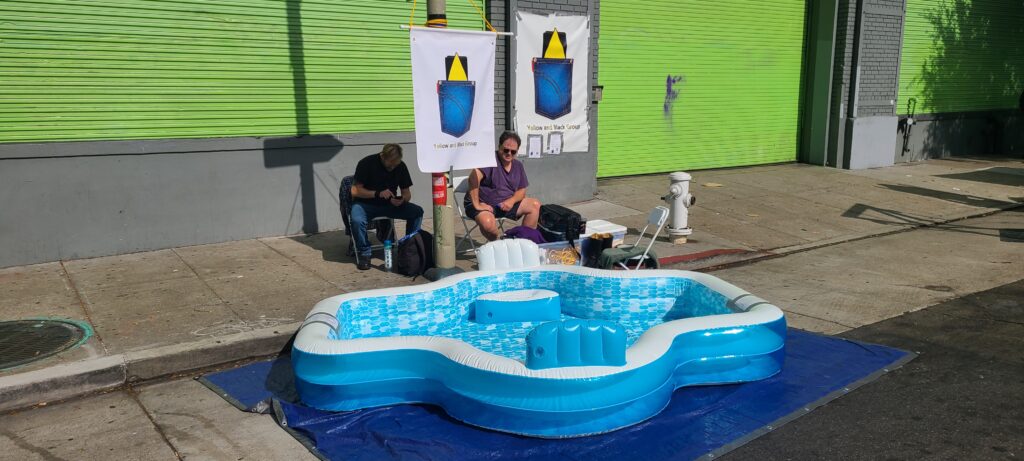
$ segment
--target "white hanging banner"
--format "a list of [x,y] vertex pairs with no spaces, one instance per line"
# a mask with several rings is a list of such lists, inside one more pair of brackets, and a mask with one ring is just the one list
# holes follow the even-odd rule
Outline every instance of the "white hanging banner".
[[557,154],[563,152],[585,152],[589,150],[589,127],[588,116],[589,94],[589,19],[585,16],[543,16],[519,11],[517,15],[516,87],[515,116],[516,128],[522,138],[527,139],[531,136],[539,136],[543,154]]
[[424,172],[447,172],[450,167],[465,169],[495,166],[494,93],[495,34],[443,29],[412,28],[410,35],[417,155],[419,169]]

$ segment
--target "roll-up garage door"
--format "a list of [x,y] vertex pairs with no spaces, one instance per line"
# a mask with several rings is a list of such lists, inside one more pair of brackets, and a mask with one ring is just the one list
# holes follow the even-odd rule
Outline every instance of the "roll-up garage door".
[[[408,35],[398,27],[408,22],[413,1],[395,0],[3,0],[0,9],[0,142],[287,135],[314,133],[345,133],[413,130],[413,112]],[[449,27],[482,29],[482,20],[469,2],[448,2]],[[421,24],[427,15],[422,1],[415,16]]]
[[598,105],[598,176],[602,177],[795,161],[797,157],[801,72],[805,32],[805,0],[729,0],[707,1],[690,0],[650,1],[603,0],[600,5],[598,83],[604,86],[602,101]]
[[1024,5],[1020,0],[967,0],[951,2],[934,0],[907,0],[900,71],[897,114],[928,114],[1012,109],[1018,107],[1024,84]]

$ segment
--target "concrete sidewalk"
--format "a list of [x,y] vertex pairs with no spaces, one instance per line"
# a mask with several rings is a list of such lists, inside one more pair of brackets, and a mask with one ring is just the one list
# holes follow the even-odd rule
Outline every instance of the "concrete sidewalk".
[[[0,320],[46,317],[70,318],[90,323],[96,332],[83,346],[27,366],[0,372],[0,410],[13,409],[234,361],[280,352],[314,302],[337,293],[425,282],[375,270],[360,272],[345,254],[348,241],[341,231],[308,236],[258,239],[99,258],[0,269]],[[703,269],[903,231],[1018,207],[1024,204],[1024,162],[1018,159],[954,159],[860,171],[848,171],[793,164],[695,172],[691,192],[698,198],[689,220],[695,231],[686,245],[672,246],[663,237],[655,246],[660,257],[674,268]],[[595,200],[571,206],[588,219],[603,219],[628,226],[633,237],[668,186],[667,174],[598,181],[599,191]],[[476,261],[463,254],[458,265],[471,270]],[[849,325],[866,324],[850,318]]]

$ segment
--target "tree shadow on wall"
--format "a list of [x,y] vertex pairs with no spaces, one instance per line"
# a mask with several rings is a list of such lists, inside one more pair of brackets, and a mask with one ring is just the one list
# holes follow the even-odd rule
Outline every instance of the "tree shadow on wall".
[[[954,155],[1003,154],[1003,137],[1020,134],[1008,132],[1006,117],[963,113],[972,110],[1015,111],[1024,87],[1024,19],[1024,2],[999,0],[944,0],[936,3],[926,14],[932,40],[932,55],[922,64],[920,76],[913,81],[913,85],[922,87],[921,96],[917,102],[916,113],[937,114],[935,118],[944,122],[929,124],[922,148],[927,158]],[[915,32],[907,29],[904,37]],[[964,100],[969,101],[969,108],[964,105]]]
[[[306,234],[314,234],[320,232],[320,227],[317,214],[316,185],[320,184],[326,195],[337,204],[337,189],[341,180],[332,176],[326,180],[314,170],[316,163],[328,163],[345,148],[344,144],[333,135],[313,135],[300,137],[270,138],[264,140],[263,151],[265,168],[298,167],[298,187],[296,203],[301,206],[302,222],[301,231]],[[291,216],[295,216],[292,210],[286,229],[289,233],[291,228]]]

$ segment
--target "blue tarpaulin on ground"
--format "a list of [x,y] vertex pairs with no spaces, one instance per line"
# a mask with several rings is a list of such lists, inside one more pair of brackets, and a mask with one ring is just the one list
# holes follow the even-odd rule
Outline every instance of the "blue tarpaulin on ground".
[[278,421],[319,456],[329,460],[450,459],[510,460],[515,459],[693,459],[710,454],[722,454],[865,383],[913,358],[913,354],[902,350],[790,329],[787,338],[785,364],[781,373],[762,381],[731,385],[688,387],[676,390],[667,409],[641,424],[606,434],[569,439],[540,439],[496,432],[469,426],[447,416],[440,408],[426,405],[405,405],[336,413],[307,408],[296,402],[290,366],[286,357],[203,376],[202,381],[240,408],[263,412],[273,398]]

